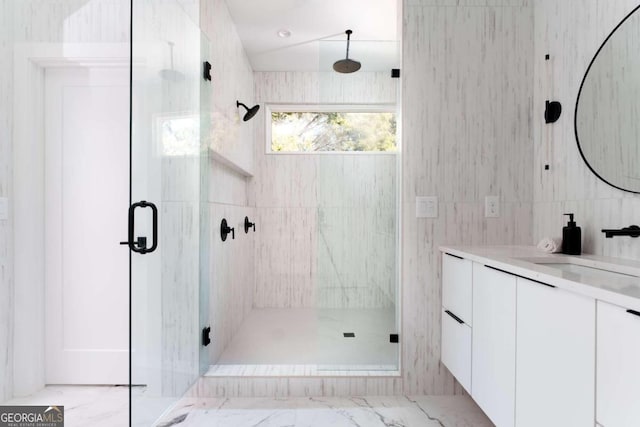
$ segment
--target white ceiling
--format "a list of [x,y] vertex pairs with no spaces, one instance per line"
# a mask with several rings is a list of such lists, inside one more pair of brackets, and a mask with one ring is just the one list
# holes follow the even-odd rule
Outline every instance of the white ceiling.
[[[334,62],[345,57],[346,45],[345,29],[353,30],[349,57],[362,62],[362,71],[375,71],[388,70],[399,66],[398,6],[399,0],[226,0],[228,7],[254,71],[331,71]],[[289,38],[278,37],[277,32],[282,29],[290,30],[291,34]]]

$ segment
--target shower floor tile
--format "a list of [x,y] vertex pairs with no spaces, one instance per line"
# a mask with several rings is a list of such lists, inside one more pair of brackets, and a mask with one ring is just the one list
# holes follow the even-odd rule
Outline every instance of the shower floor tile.
[[[237,373],[239,368],[225,368],[224,365],[244,365],[263,366],[253,375],[260,375],[265,369],[274,369],[274,365],[295,365],[302,375],[309,375],[309,369],[328,371],[340,371],[345,369],[365,371],[397,370],[398,344],[390,342],[389,335],[396,332],[394,310],[388,309],[254,309],[247,317],[234,338],[223,352],[211,373],[227,371],[236,369],[236,375],[251,375]],[[355,337],[345,337],[345,333],[353,333]]]

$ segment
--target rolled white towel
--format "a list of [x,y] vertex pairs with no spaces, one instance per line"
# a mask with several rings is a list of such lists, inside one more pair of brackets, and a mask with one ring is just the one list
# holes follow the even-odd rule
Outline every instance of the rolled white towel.
[[547,253],[557,253],[561,252],[562,248],[562,239],[559,237],[543,237],[536,247],[540,250]]

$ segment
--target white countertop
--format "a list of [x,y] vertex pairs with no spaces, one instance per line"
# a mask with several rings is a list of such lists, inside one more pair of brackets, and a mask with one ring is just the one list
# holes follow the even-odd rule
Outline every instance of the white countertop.
[[[573,292],[618,305],[624,308],[640,311],[640,262],[636,261],[583,254],[578,256],[559,254],[548,254],[532,246],[441,246],[439,251],[457,256],[527,278],[545,283]],[[620,274],[615,277],[598,277],[598,274],[581,273],[566,271],[533,262],[547,262],[552,263],[569,263],[599,269],[613,269]]]

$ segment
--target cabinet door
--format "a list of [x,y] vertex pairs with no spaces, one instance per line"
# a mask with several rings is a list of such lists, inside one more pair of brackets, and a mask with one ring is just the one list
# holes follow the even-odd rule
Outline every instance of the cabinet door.
[[480,264],[473,263],[473,309],[472,350],[472,397],[495,424],[501,427],[513,426],[515,421],[516,341],[516,276],[491,269]]
[[636,427],[640,425],[640,317],[624,308],[598,301],[597,307],[597,379],[596,418],[599,423],[607,427]]
[[470,261],[447,254],[443,254],[442,288],[443,296],[442,305],[445,307],[470,326],[472,325],[471,313],[472,307],[472,262]]
[[443,308],[442,313],[442,332],[441,361],[449,370],[462,386],[470,393],[471,387],[471,328],[459,319]]
[[517,288],[516,413],[516,426],[521,427],[540,427],[593,426],[595,422],[595,300],[524,279],[518,278]]

